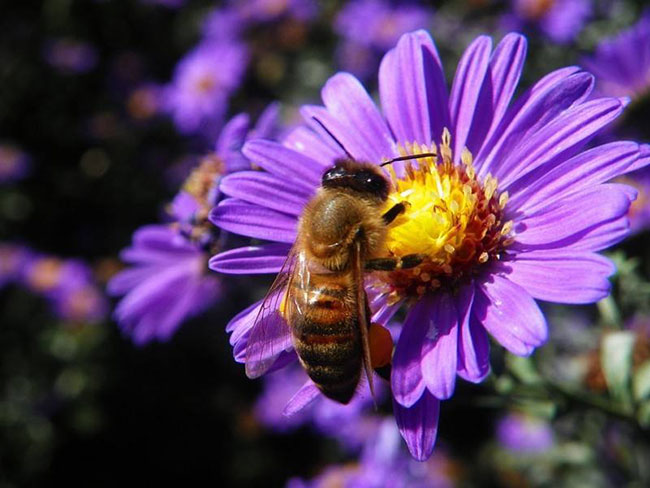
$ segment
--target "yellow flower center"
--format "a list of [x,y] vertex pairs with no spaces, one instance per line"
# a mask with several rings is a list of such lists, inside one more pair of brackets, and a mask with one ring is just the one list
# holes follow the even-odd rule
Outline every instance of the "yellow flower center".
[[394,170],[389,166],[393,184],[385,209],[386,210],[401,202],[406,204],[406,210],[389,227],[386,243],[388,254],[399,257],[414,254],[425,255],[424,261],[415,268],[395,270],[384,279],[390,288],[389,292],[395,302],[407,296],[418,296],[444,285],[454,287],[464,278],[471,276],[488,261],[499,258],[500,251],[511,242],[507,237],[512,227],[512,222],[502,222],[503,210],[508,198],[507,193],[497,194],[497,180],[489,175],[482,182],[477,179],[473,165],[471,152],[464,150],[461,156],[462,164],[454,164],[449,132],[445,129],[440,146],[408,145],[400,151],[405,154],[435,153],[435,157],[418,158],[415,163],[407,163],[403,177],[398,178]]

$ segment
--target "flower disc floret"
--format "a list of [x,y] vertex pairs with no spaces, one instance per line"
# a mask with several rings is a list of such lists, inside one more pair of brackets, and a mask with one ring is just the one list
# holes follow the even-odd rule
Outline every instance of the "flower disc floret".
[[503,220],[503,210],[507,200],[507,193],[497,194],[497,180],[488,175],[483,182],[478,180],[470,151],[463,151],[461,164],[454,164],[449,132],[445,129],[439,149],[435,144],[429,147],[409,145],[402,152],[409,154],[434,153],[436,157],[418,158],[416,163],[406,165],[403,177],[397,177],[395,170],[390,168],[393,189],[386,205],[386,210],[399,203],[406,203],[406,211],[396,219],[389,229],[386,246],[390,255],[402,257],[414,254],[426,256],[423,262],[414,268],[397,270],[386,276],[390,289],[389,301],[395,303],[405,297],[421,296],[442,286],[453,289],[478,272],[486,263],[497,258],[510,241],[506,237],[513,224]]

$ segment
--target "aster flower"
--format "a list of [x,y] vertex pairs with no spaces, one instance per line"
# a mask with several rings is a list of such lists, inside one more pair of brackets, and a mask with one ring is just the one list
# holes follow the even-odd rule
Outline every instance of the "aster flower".
[[206,40],[217,41],[232,41],[238,39],[246,26],[245,20],[236,8],[227,7],[213,9],[204,19],[202,25],[202,34]]
[[420,28],[425,28],[433,16],[431,10],[414,4],[393,5],[383,0],[356,0],[346,4],[338,14],[335,23],[335,30],[343,39],[337,50],[339,63],[342,68],[364,78],[372,73],[376,68],[380,55],[393,46],[402,34]]
[[459,474],[458,465],[440,450],[425,463],[419,463],[413,460],[402,446],[399,433],[392,421],[385,419],[378,426],[373,435],[367,437],[359,462],[329,467],[314,479],[307,481],[295,478],[288,482],[287,488],[324,488],[332,486],[363,488],[449,488],[457,485]]
[[27,154],[15,145],[7,143],[0,143],[0,183],[8,183],[23,179],[29,174],[30,168],[30,159]]
[[124,332],[131,336],[135,344],[144,344],[153,340],[168,340],[185,320],[202,312],[220,296],[221,284],[217,277],[209,273],[207,264],[210,252],[217,248],[219,237],[207,220],[208,213],[219,197],[218,182],[223,174],[241,169],[248,164],[239,151],[247,137],[252,134],[272,138],[276,129],[277,105],[271,105],[260,117],[254,129],[249,129],[249,117],[244,114],[238,115],[225,125],[217,141],[214,152],[205,157],[191,173],[180,191],[171,204],[169,209],[173,222],[167,225],[157,224],[144,226],[134,233],[132,246],[124,250],[120,257],[132,266],[118,273],[108,284],[108,290],[111,295],[124,296],[115,309],[114,316]]
[[226,112],[230,95],[234,92],[241,82],[247,64],[247,53],[244,45],[232,41],[220,42],[207,40],[200,44],[187,54],[176,66],[174,76],[164,95],[164,109],[172,115],[176,128],[183,133],[193,133],[201,131],[208,131],[215,126],[219,126]]
[[53,40],[47,43],[44,48],[43,55],[48,64],[62,73],[67,74],[80,74],[85,73],[93,69],[96,65],[98,56],[95,47],[85,42],[66,38]]
[[[626,213],[636,192],[628,186],[604,182],[647,164],[635,142],[613,142],[586,150],[589,141],[623,112],[624,102],[613,98],[590,99],[594,77],[574,67],[557,70],[541,79],[517,99],[512,101],[523,67],[527,41],[520,35],[508,34],[493,51],[491,38],[481,35],[464,52],[448,93],[437,49],[427,32],[419,31],[403,36],[397,46],[385,55],[379,71],[379,92],[383,116],[357,79],[343,72],[332,77],[322,89],[323,106],[306,106],[301,109],[309,127],[297,127],[282,143],[249,141],[242,152],[265,172],[242,172],[222,179],[221,190],[228,196],[210,213],[211,222],[228,231],[272,242],[233,250],[213,256],[210,267],[224,273],[278,273],[296,236],[297,223],[303,208],[319,187],[322,173],[345,154],[313,118],[317,118],[356,160],[377,163],[402,155],[433,153],[437,156],[387,167],[392,186],[385,209],[406,201],[406,211],[389,226],[385,246],[386,256],[425,255],[425,260],[414,269],[374,273],[367,277],[366,288],[373,314],[372,322],[385,323],[403,304],[409,309],[392,357],[391,384],[395,418],[413,456],[423,460],[431,454],[437,431],[439,401],[452,396],[457,375],[470,382],[481,382],[489,373],[489,335],[513,354],[527,356],[547,340],[547,325],[535,299],[561,303],[592,303],[608,295],[613,264],[597,252],[623,239],[629,231]],[[233,319],[228,326],[236,360],[244,362],[249,334],[259,308],[257,303]],[[291,348],[278,356],[272,370],[296,358]],[[307,400],[316,387],[306,385],[301,391]]]
[[0,249],[0,286],[13,282],[25,287],[34,294],[40,295],[48,301],[55,314],[63,320],[71,322],[89,323],[101,321],[105,316],[108,307],[106,298],[99,287],[89,266],[79,259],[62,259],[58,257],[35,252],[24,246],[13,244],[1,244]]
[[519,413],[512,412],[498,421],[497,430],[497,438],[499,443],[506,449],[515,453],[538,454],[542,453],[553,447],[554,443],[554,437],[552,428],[548,422],[542,419]]
[[581,64],[596,76],[596,92],[602,96],[626,96],[635,101],[647,95],[650,90],[650,11],[646,11],[641,18],[635,25],[612,38],[601,40],[592,56],[583,58]]
[[536,29],[542,34],[555,43],[564,44],[573,41],[581,31],[592,13],[593,7],[593,0],[511,0],[511,11],[502,18],[502,25],[507,30],[519,30],[529,27]]
[[7,285],[18,281],[22,275],[22,271],[26,263],[30,260],[32,253],[29,248],[17,244],[9,243],[0,243],[0,289]]

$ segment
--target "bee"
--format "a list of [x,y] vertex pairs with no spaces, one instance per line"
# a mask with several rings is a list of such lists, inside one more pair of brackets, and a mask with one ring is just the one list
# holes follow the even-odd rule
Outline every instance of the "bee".
[[[379,165],[356,161],[339,142],[348,157],[339,160],[323,174],[320,188],[305,207],[298,222],[297,237],[281,270],[262,303],[251,330],[246,353],[246,373],[249,378],[259,377],[271,368],[281,354],[293,345],[301,364],[311,379],[324,395],[346,405],[354,395],[364,370],[374,398],[370,341],[370,323],[371,313],[364,287],[364,271],[388,271],[413,267],[422,262],[423,256],[414,254],[401,257],[386,256],[384,245],[389,224],[406,210],[406,203],[398,203],[383,213],[391,185]],[[383,165],[407,159],[434,156],[427,153],[414,156],[403,156],[387,161]],[[390,345],[392,352],[392,340],[384,329]]]

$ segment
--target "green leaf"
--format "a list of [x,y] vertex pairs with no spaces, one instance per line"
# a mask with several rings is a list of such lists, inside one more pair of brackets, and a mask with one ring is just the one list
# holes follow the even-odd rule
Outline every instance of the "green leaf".
[[630,381],[632,361],[632,356],[635,338],[634,333],[627,331],[607,333],[602,339],[601,356],[601,361],[605,378],[610,392],[612,396],[626,402],[630,401],[629,385]]
[[635,372],[633,378],[633,392],[635,400],[640,401],[646,398],[650,397],[650,360],[646,360]]

